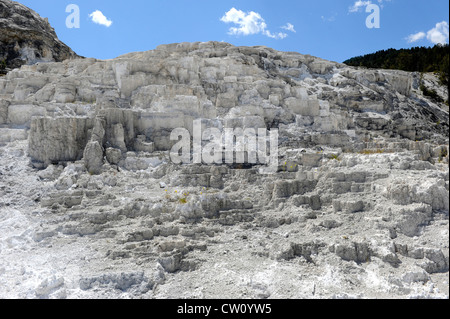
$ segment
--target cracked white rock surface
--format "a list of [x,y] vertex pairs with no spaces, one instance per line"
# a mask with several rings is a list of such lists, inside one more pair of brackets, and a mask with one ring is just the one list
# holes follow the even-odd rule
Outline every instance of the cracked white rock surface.
[[[214,42],[164,45],[152,51],[132,53],[109,61],[84,59],[24,66],[0,78],[0,287],[0,298],[448,298],[448,212],[449,206],[448,133],[448,111],[413,90],[413,74],[397,71],[358,69],[295,53],[285,53],[262,47],[249,48]],[[168,133],[177,126],[192,130],[192,120],[198,118],[215,127],[237,126],[279,128],[280,167],[276,174],[262,174],[264,166],[196,165],[176,165],[170,162]]]

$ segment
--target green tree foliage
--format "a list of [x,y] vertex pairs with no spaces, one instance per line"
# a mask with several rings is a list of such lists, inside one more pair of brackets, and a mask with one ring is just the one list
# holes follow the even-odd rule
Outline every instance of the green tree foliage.
[[444,85],[448,85],[449,75],[449,44],[443,45],[439,44],[433,47],[416,47],[409,49],[402,49],[398,50],[394,49],[382,50],[375,53],[352,58],[343,62],[350,66],[361,66],[369,68],[394,69],[415,72],[435,72],[439,74],[440,81]]
[[441,67],[439,71],[440,80],[442,84],[448,86],[449,84],[449,56],[448,54],[442,58],[441,63]]

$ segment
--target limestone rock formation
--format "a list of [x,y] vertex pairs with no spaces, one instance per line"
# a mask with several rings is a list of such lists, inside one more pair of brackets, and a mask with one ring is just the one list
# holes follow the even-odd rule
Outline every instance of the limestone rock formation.
[[47,19],[41,17],[35,12],[17,2],[9,0],[0,0],[0,72],[6,73],[6,69],[12,69],[17,68],[25,64],[33,64],[37,62],[60,62],[64,60],[77,57],[77,55],[67,46],[59,40],[54,30],[49,23]]
[[[438,104],[419,95],[413,85],[415,74],[397,71],[357,69],[295,53],[282,53],[265,47],[241,48],[222,43],[208,43],[189,43],[161,46],[153,51],[129,54],[110,61],[98,61],[93,59],[71,60],[61,63],[34,65],[12,72],[0,81],[0,91],[3,96],[1,123],[32,128],[31,140],[36,126],[31,119],[36,116],[59,117],[71,117],[79,123],[100,116],[105,122],[104,148],[113,147],[124,152],[152,148],[163,151],[171,149],[170,133],[174,128],[183,127],[192,131],[193,120],[202,118],[222,127],[254,127],[279,128],[290,136],[295,136],[297,146],[324,144],[337,146],[352,145],[353,151],[361,150],[364,146],[357,142],[367,139],[405,138],[412,141],[445,143],[448,136],[448,113]],[[53,154],[52,146],[47,142],[43,148],[30,145],[30,154],[33,159],[43,162],[41,152]],[[66,161],[67,157],[63,150],[52,161]],[[81,139],[88,142],[90,137],[86,128]],[[77,139],[79,148],[86,146]]]
[[[294,52],[281,52],[265,47],[238,47],[222,42],[165,44],[152,51],[131,53],[112,60],[79,59],[24,65],[0,78],[0,267],[1,297],[52,298],[448,298],[449,126],[448,107],[424,96],[417,86],[417,74],[398,71],[355,68]],[[203,128],[278,131],[278,165],[271,171],[268,163],[216,163],[212,165],[174,162],[169,152],[176,142],[169,137],[174,129],[181,128],[193,135],[195,119]],[[247,150],[245,159],[254,155]]]

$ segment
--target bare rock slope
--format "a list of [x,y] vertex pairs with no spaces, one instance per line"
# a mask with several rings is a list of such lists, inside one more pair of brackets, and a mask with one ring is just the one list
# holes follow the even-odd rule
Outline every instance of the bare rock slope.
[[[69,60],[59,63],[39,63],[11,71],[0,80],[0,241],[0,297],[61,298],[369,298],[448,298],[448,214],[449,210],[448,129],[449,121],[446,109],[420,94],[417,74],[397,71],[359,69],[293,52],[281,52],[265,47],[236,47],[224,42],[165,44],[152,51],[132,53],[107,61],[88,59]],[[174,127],[191,130],[195,119],[201,119],[204,127],[229,128],[265,128],[279,131],[279,165],[275,174],[264,174],[265,165],[177,165],[172,162],[168,152],[175,142],[169,138]]]
[[9,0],[0,0],[0,73],[6,73],[6,69],[13,69],[25,64],[32,64],[39,61],[54,62],[60,62],[64,60],[77,57],[77,55],[67,46],[59,40],[54,30],[46,19],[41,18],[37,13],[17,2]]

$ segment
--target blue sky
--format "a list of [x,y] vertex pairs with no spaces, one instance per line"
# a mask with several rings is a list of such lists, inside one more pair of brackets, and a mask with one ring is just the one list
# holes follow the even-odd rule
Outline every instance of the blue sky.
[[[19,2],[33,9],[43,17],[47,17],[61,40],[71,47],[79,55],[101,59],[110,59],[129,52],[150,50],[161,44],[184,42],[209,41],[224,41],[237,46],[247,46],[264,45],[282,51],[294,51],[340,62],[352,57],[390,48],[407,48],[417,46],[432,46],[440,41],[448,44],[449,2],[445,0],[319,0],[312,1],[296,0],[245,0],[235,1],[223,0],[219,1],[209,0],[132,0],[122,1],[100,0],[19,0]],[[68,4],[76,4],[80,11],[80,28],[68,28],[65,21],[70,14],[65,12]],[[366,8],[370,3],[375,4],[380,8],[380,28],[367,28],[366,19],[372,12],[366,13]]]

